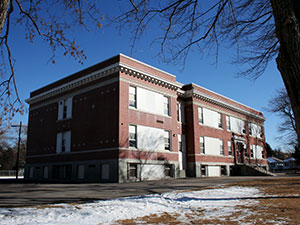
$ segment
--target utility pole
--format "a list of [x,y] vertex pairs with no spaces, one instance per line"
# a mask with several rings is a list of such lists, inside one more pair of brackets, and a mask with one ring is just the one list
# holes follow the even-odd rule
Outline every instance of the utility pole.
[[17,152],[16,167],[16,179],[18,179],[19,163],[19,153],[20,149],[21,135],[22,126],[22,122],[21,121],[19,125],[12,125],[12,127],[19,127],[19,131],[18,144]]

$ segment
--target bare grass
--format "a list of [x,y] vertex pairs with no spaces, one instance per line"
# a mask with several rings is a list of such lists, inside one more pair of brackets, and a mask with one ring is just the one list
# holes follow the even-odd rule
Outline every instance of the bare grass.
[[207,219],[203,213],[203,209],[192,210],[183,216],[182,215],[165,213],[161,214],[153,214],[148,216],[127,220],[121,220],[116,223],[124,225],[135,224],[217,224],[228,225],[251,224],[264,224],[262,225],[284,224],[295,225],[300,224],[300,178],[278,178],[278,179],[243,182],[224,186],[224,187],[235,186],[253,187],[258,189],[265,195],[262,197],[254,198],[255,204],[247,204],[247,200],[246,202],[235,207],[238,209],[229,216],[212,218]]

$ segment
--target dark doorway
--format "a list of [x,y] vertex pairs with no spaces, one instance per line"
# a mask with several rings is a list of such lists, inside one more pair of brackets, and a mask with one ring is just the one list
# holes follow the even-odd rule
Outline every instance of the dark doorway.
[[236,146],[237,148],[237,162],[240,163],[244,163],[244,144],[240,142],[237,142]]

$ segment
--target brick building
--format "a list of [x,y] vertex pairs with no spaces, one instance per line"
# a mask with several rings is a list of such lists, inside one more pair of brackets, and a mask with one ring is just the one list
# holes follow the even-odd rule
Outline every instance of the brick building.
[[193,177],[229,175],[231,170],[235,164],[248,164],[267,168],[266,154],[264,148],[265,139],[264,132],[264,118],[262,113],[235,101],[213,92],[195,84],[184,85],[176,81],[175,76],[129,57],[120,54],[107,60],[59,80],[31,93],[27,102],[30,106],[29,115],[27,154],[25,170],[25,178],[37,180],[64,180],[90,182],[122,182],[154,179],[175,178],[189,176]]

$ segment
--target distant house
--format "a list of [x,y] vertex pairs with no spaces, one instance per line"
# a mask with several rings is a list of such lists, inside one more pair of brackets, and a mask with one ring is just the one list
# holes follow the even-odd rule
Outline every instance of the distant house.
[[278,170],[283,170],[284,166],[283,160],[279,159],[275,157],[268,157],[267,159],[269,167],[269,169],[273,171]]
[[300,166],[296,163],[296,159],[292,157],[289,158],[284,160],[283,161],[283,165],[284,163],[283,168],[286,169],[296,169],[300,168]]
[[185,85],[177,81],[175,76],[127,56],[120,54],[32,92],[26,102],[30,105],[29,112],[28,139],[25,173],[25,179],[40,180],[64,180],[88,182],[123,182],[184,177],[197,177],[229,175],[231,170],[235,164],[251,164],[262,167],[267,168],[265,145],[264,124],[265,119],[262,113],[231,99],[192,83]]

